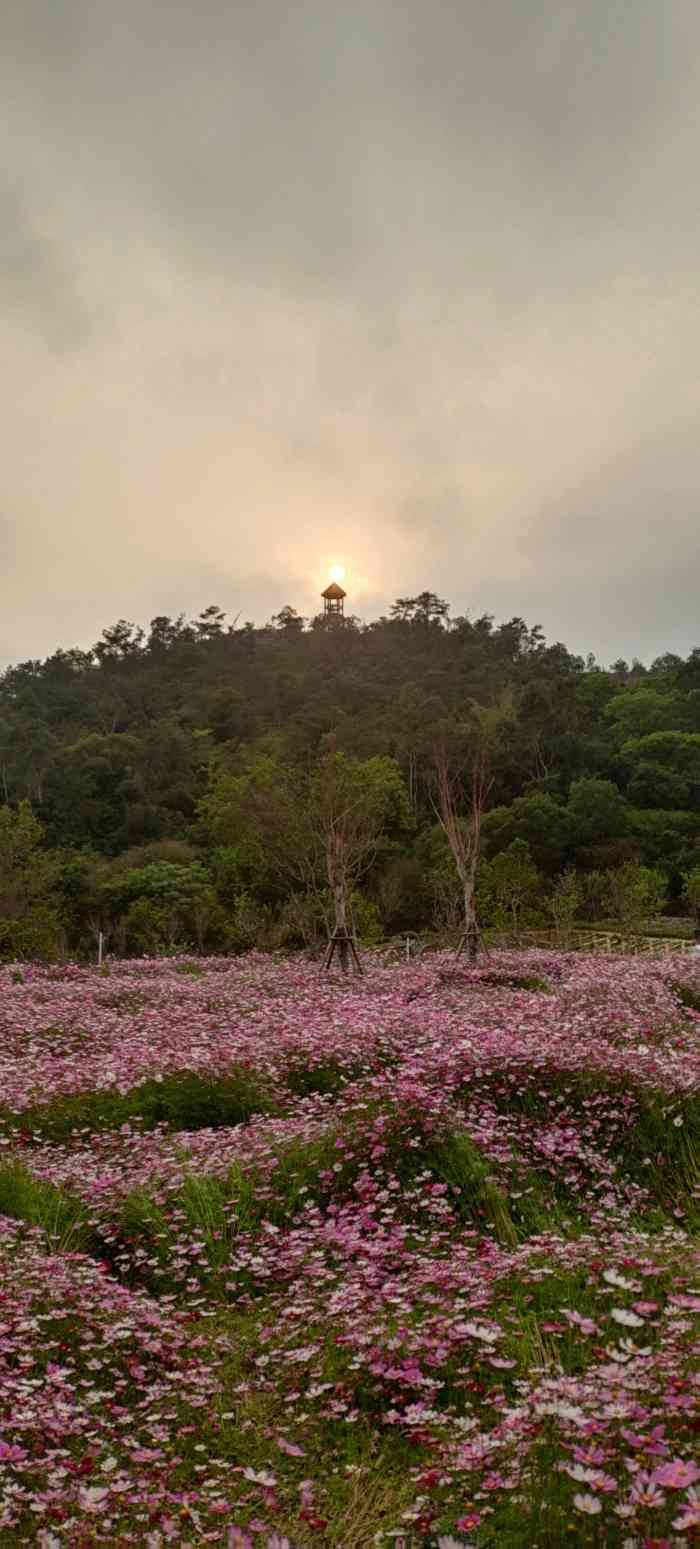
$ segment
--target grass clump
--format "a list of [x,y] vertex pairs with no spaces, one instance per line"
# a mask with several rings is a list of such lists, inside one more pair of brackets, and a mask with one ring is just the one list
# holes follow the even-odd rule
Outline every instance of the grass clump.
[[470,1220],[480,1228],[490,1230],[500,1242],[513,1244],[518,1240],[507,1197],[483,1155],[465,1132],[454,1131],[440,1137],[427,1138],[415,1148],[399,1144],[394,1154],[389,1148],[390,1165],[406,1189],[415,1183],[420,1174],[429,1171],[434,1181],[447,1186],[450,1205],[459,1220]]
[[149,1079],[125,1093],[110,1091],[93,1091],[57,1098],[46,1104],[26,1109],[18,1114],[0,1110],[0,1120],[9,1131],[19,1131],[28,1138],[64,1142],[77,1130],[95,1132],[117,1128],[137,1120],[145,1131],[162,1124],[174,1130],[230,1127],[244,1122],[254,1114],[273,1112],[275,1106],[267,1088],[255,1072],[241,1067],[220,1076],[204,1076],[188,1071],[172,1074],[160,1080]]
[[534,992],[551,993],[553,986],[545,979],[536,975],[522,975],[503,973],[491,972],[480,975],[480,983],[496,987],[501,987]]
[[34,1178],[20,1162],[14,1161],[0,1166],[0,1214],[25,1223],[31,1227],[41,1229],[52,1247],[61,1251],[95,1253],[100,1249],[99,1239],[87,1220],[87,1212],[81,1202],[47,1182]]
[[[198,1278],[205,1281],[212,1292],[224,1292],[220,1277],[229,1274],[232,1248],[240,1234],[254,1235],[268,1224],[281,1230],[291,1227],[311,1206],[325,1210],[331,1202],[348,1197],[360,1172],[367,1166],[366,1148],[344,1135],[345,1145],[337,1145],[342,1132],[332,1129],[321,1140],[291,1143],[280,1150],[273,1171],[232,1166],[224,1177],[187,1175],[181,1188],[169,1196],[166,1206],[157,1205],[146,1190],[135,1190],[123,1203],[116,1222],[117,1239],[128,1244],[130,1265],[136,1265],[163,1290],[181,1282],[183,1270],[178,1244],[196,1239],[199,1252],[190,1261]],[[522,1239],[525,1229],[522,1216],[515,1222],[507,1196],[469,1136],[456,1132],[414,1148],[388,1138],[384,1165],[403,1185],[402,1213],[423,1212],[422,1175],[447,1186],[450,1206],[457,1218],[493,1233],[500,1242],[513,1245]],[[253,1288],[253,1281],[241,1271],[236,1284],[241,1291]]]
[[[293,1143],[283,1149],[271,1177],[256,1168],[245,1170],[235,1163],[224,1177],[188,1174],[179,1190],[171,1194],[165,1207],[156,1203],[146,1189],[133,1190],[121,1205],[115,1224],[115,1241],[128,1245],[128,1253],[123,1260],[125,1273],[137,1272],[140,1279],[161,1291],[175,1289],[182,1283],[183,1267],[181,1244],[196,1241],[198,1253],[188,1261],[193,1274],[206,1283],[211,1294],[223,1294],[225,1289],[220,1277],[225,1272],[229,1277],[232,1248],[240,1234],[255,1234],[266,1222],[281,1229],[290,1226],[308,1204],[325,1206],[333,1194],[347,1192],[358,1171],[353,1159],[341,1164],[340,1174],[332,1171],[338,1155],[333,1133],[311,1144]],[[236,1284],[239,1291],[251,1289],[254,1283],[246,1273],[240,1273]]]
[[296,1063],[289,1066],[285,1075],[286,1085],[294,1095],[304,1097],[314,1094],[336,1096],[344,1087],[361,1073],[361,1066],[345,1067],[337,1060],[332,1059],[312,1065]]
[[147,1005],[151,1003],[152,997],[142,990],[131,988],[126,988],[101,995],[96,1002],[107,1009],[130,1015],[136,1015]]
[[446,1183],[451,1190],[453,1207],[459,1219],[467,1219],[493,1232],[499,1242],[514,1244],[518,1239],[506,1196],[480,1152],[468,1136],[457,1132],[449,1135],[434,1148],[425,1152],[425,1161],[439,1181]]
[[700,1096],[692,1094],[685,1098],[673,1101],[661,1096],[652,1096],[640,1102],[637,1114],[630,1126],[617,1138],[613,1148],[620,1170],[643,1186],[657,1205],[675,1215],[680,1211],[685,1217],[685,1224],[696,1230],[700,1229]]
[[671,989],[679,1001],[684,1007],[700,1012],[700,991],[693,986],[687,983],[677,981],[671,984]]

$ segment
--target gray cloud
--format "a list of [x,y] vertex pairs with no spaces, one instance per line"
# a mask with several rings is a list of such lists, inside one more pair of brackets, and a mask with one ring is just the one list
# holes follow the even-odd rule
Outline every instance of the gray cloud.
[[0,190],[0,295],[3,313],[40,329],[48,348],[63,350],[85,345],[90,329],[89,316],[81,303],[77,279],[59,245],[41,231],[29,216],[16,192]]
[[213,598],[245,617],[265,617],[287,600],[311,612],[328,562],[345,561],[354,609],[371,615],[398,594],[434,584],[461,610],[522,614],[580,650],[643,656],[696,644],[698,335],[696,180],[700,19],[694,0],[445,0],[428,7],[420,0],[256,0],[249,3],[10,0],[0,63],[6,131],[0,141],[1,296],[5,320],[4,499],[7,594],[0,651],[14,658],[93,638],[110,618],[198,608]]

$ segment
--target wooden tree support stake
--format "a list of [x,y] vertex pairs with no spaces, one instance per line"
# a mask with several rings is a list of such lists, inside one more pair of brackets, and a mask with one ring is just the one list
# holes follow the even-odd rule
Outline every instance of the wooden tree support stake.
[[465,951],[470,962],[476,962],[479,948],[488,959],[490,952],[484,941],[480,927],[475,923],[468,931],[464,931],[461,935],[455,951],[455,961],[458,961]]
[[332,964],[335,953],[338,952],[342,970],[346,973],[351,962],[354,970],[362,976],[363,971],[356,948],[354,939],[346,927],[337,927],[330,939],[324,961],[324,970],[328,971]]

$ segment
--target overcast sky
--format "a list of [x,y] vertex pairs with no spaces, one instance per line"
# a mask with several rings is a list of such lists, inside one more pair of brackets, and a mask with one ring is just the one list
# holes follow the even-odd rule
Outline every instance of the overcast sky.
[[330,563],[345,563],[351,611],[370,619],[399,595],[435,589],[459,612],[518,615],[602,662],[700,645],[700,325],[699,290],[700,6],[693,0],[160,0],[4,0],[0,30],[0,294],[3,324],[0,662],[91,643],[119,615],[144,623],[157,613],[197,612],[209,602],[261,623],[286,602],[313,613]]

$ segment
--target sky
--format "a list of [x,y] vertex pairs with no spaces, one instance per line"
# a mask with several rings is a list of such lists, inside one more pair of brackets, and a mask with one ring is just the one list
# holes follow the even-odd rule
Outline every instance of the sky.
[[314,614],[331,564],[345,565],[349,610],[369,620],[400,596],[434,589],[458,614],[520,617],[602,664],[700,645],[700,315],[699,296],[700,6],[691,0],[222,0],[4,0],[0,30],[0,311],[2,330],[0,508],[0,663],[93,643],[107,624],[221,606],[230,617],[262,623],[286,603]]

